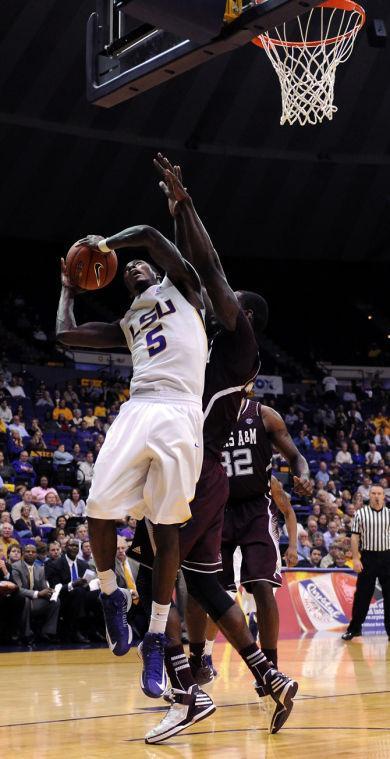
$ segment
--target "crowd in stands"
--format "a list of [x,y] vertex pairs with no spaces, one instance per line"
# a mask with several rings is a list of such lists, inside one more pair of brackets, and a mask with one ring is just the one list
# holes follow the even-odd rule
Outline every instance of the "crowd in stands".
[[[12,374],[4,361],[0,370],[0,638],[18,640],[28,644],[34,638],[50,643],[59,639],[79,643],[104,639],[104,629],[94,562],[88,537],[86,502],[92,479],[94,463],[107,433],[122,404],[129,397],[128,382],[116,377],[82,378],[80,382],[51,387],[28,376]],[[341,569],[352,566],[350,544],[351,524],[355,511],[368,501],[371,483],[380,483],[385,490],[386,502],[390,507],[390,414],[389,395],[379,383],[368,391],[358,386],[339,388],[334,378],[326,376],[320,384],[310,386],[305,394],[265,398],[265,402],[282,413],[293,440],[308,462],[314,487],[312,499],[302,499],[292,493],[287,464],[276,451],[273,460],[273,470],[283,482],[298,518],[298,544],[299,566]],[[134,520],[129,517],[118,523],[117,577],[122,587],[129,587],[138,601],[136,587],[137,565],[125,555],[135,529]],[[136,634],[141,638],[146,621],[141,604],[133,604]],[[281,552],[287,544],[286,530],[280,525]]]

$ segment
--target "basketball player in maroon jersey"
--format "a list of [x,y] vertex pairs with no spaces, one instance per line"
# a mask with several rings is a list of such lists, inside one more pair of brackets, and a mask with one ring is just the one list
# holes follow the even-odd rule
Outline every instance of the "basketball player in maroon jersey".
[[[298,560],[296,551],[297,533],[296,517],[287,497],[276,477],[271,479],[272,469],[271,460],[274,447],[284,456],[292,472],[300,472],[302,477],[307,477],[302,484],[301,494],[310,495],[312,488],[309,479],[308,465],[295,446],[284,422],[276,411],[254,400],[247,399],[223,451],[223,461],[229,480],[229,499],[226,506],[221,548],[223,571],[221,582],[226,589],[235,595],[237,589],[234,579],[233,555],[237,547],[241,548],[242,557],[240,582],[248,592],[253,593],[256,603],[261,647],[268,660],[277,668],[277,644],[279,628],[279,613],[273,590],[282,584],[277,507],[284,513],[289,536],[289,547],[285,555],[288,566],[294,566]],[[211,654],[211,643],[217,632],[215,625],[209,623],[207,629],[206,655],[208,664],[212,667]],[[201,630],[199,612],[197,608],[189,616],[190,621],[196,612],[196,627]],[[259,695],[263,695],[261,687],[255,687]],[[189,635],[197,635],[196,630],[191,630]]]
[[[291,711],[297,683],[271,668],[262,652],[258,649],[247,627],[243,613],[218,583],[217,573],[221,567],[220,548],[224,507],[227,496],[227,480],[220,462],[222,448],[229,435],[231,426],[238,413],[245,385],[258,372],[257,347],[254,334],[264,329],[266,312],[263,299],[254,293],[233,293],[226,280],[220,261],[187,193],[181,183],[179,174],[174,175],[171,167],[159,156],[159,164],[165,174],[164,190],[168,196],[170,210],[175,219],[177,240],[189,261],[194,263],[210,296],[215,313],[222,326],[213,340],[207,367],[203,404],[205,420],[204,435],[205,459],[195,498],[191,505],[193,518],[181,532],[180,539],[183,572],[189,592],[200,602],[239,653],[258,682],[262,682],[277,704],[270,725],[271,732],[277,732],[281,728]],[[173,704],[165,718],[145,737],[148,743],[161,742],[206,716],[214,708],[207,695],[198,691],[182,647],[180,621],[176,612],[172,608],[167,629],[170,642],[166,650],[166,664],[173,688]],[[136,536],[133,542],[134,557],[147,566],[145,542]],[[153,554],[149,552],[149,562],[153,564]]]

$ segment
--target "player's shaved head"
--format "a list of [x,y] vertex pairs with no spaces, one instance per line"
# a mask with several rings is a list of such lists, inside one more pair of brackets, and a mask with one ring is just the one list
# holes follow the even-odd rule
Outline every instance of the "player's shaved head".
[[254,331],[257,337],[264,331],[267,325],[269,312],[268,305],[265,299],[259,294],[249,291],[237,291],[236,295],[243,310],[247,312],[252,312],[252,322]]

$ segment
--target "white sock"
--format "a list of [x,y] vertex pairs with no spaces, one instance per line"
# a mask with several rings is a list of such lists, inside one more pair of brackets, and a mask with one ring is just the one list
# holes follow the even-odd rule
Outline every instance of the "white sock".
[[153,601],[152,604],[152,609],[150,623],[148,631],[152,633],[163,633],[165,632],[168,616],[171,604],[163,605],[164,604],[159,604]]
[[213,655],[212,654],[214,643],[216,641],[212,640],[207,640],[205,641],[205,645],[204,654],[209,656]]
[[100,581],[101,589],[102,593],[107,595],[111,595],[118,588],[116,576],[113,570],[110,569],[105,571],[97,571],[97,574]]

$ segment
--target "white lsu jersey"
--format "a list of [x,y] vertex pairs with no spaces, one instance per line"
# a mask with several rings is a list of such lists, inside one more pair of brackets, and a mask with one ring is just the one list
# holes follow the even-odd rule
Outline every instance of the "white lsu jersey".
[[140,390],[144,396],[151,389],[151,396],[156,391],[161,391],[167,396],[171,391],[173,399],[178,393],[201,399],[203,393],[205,370],[208,348],[204,324],[196,308],[192,306],[168,278],[166,276],[160,284],[152,285],[133,300],[131,307],[120,322],[132,355],[133,367],[133,377],[131,381],[131,395]]

